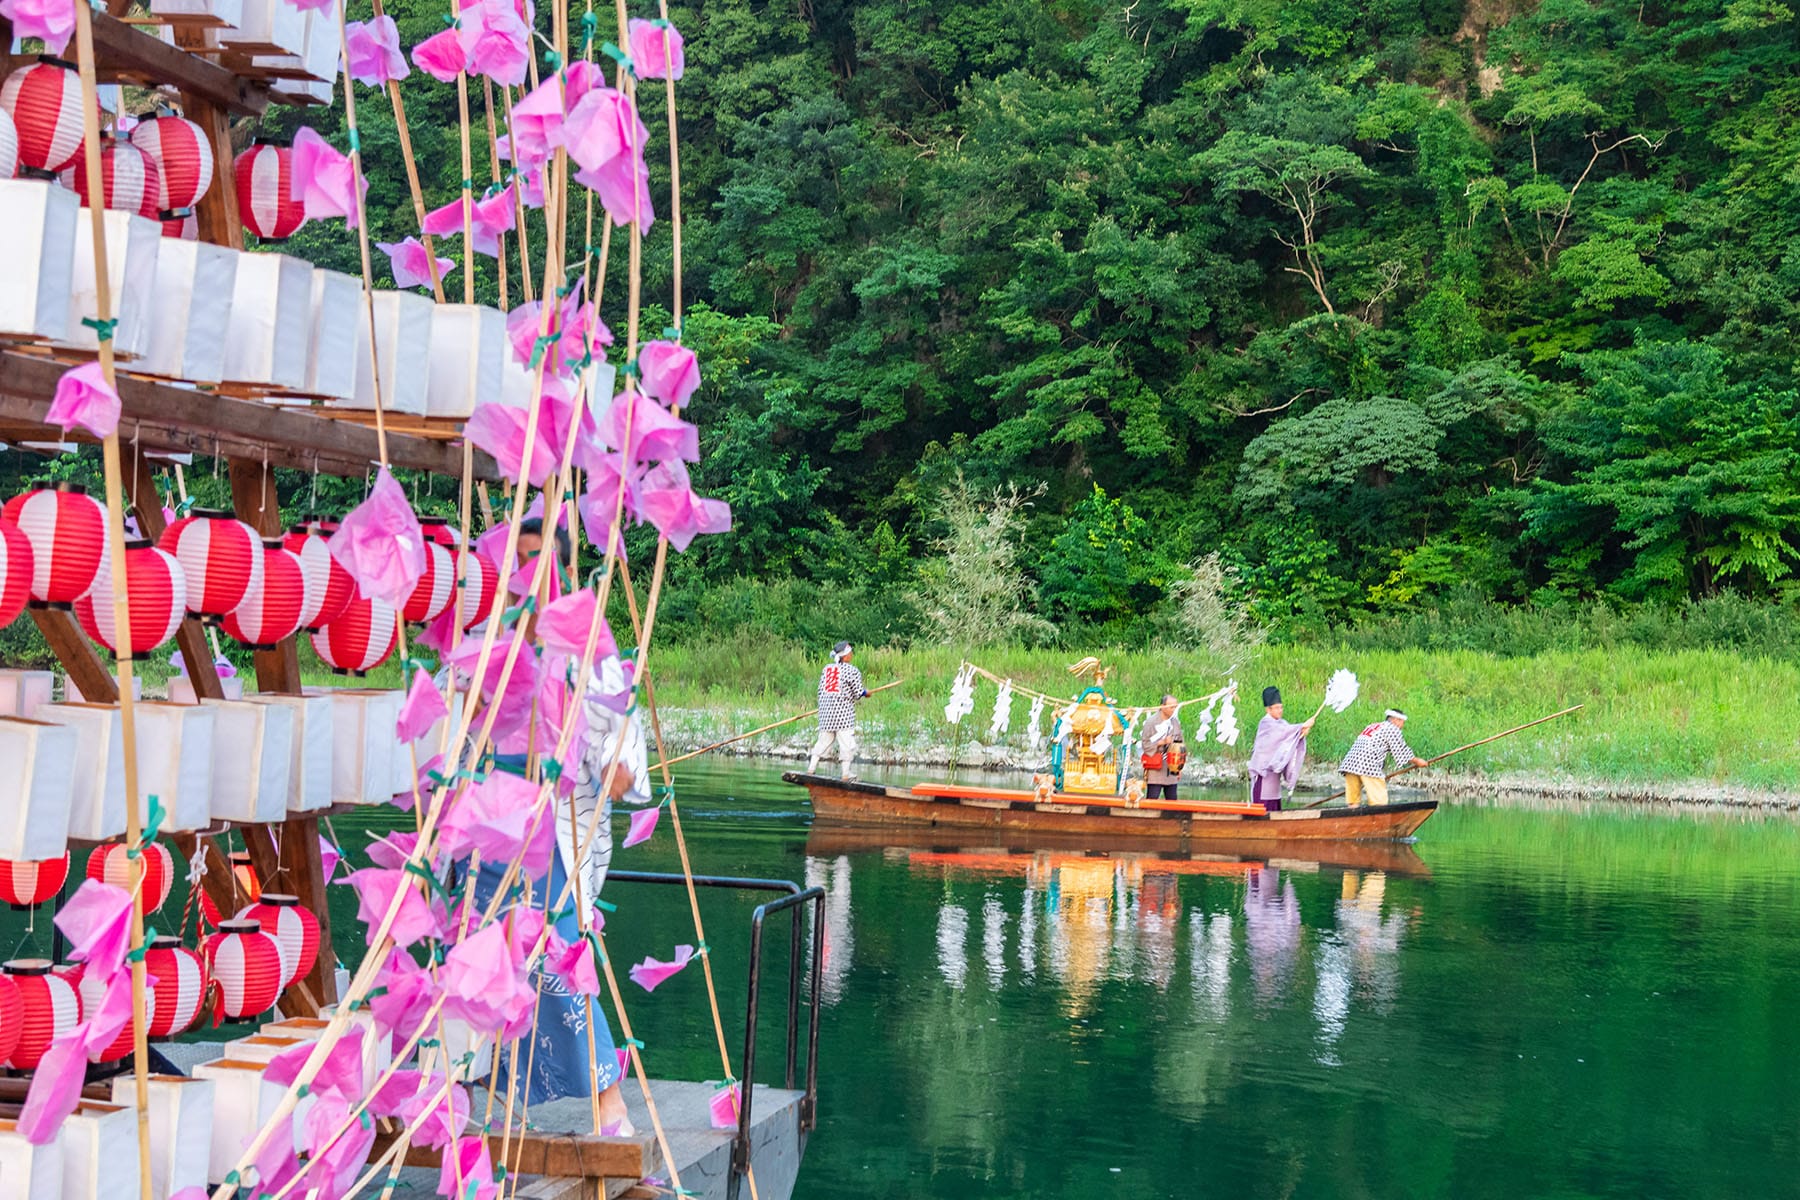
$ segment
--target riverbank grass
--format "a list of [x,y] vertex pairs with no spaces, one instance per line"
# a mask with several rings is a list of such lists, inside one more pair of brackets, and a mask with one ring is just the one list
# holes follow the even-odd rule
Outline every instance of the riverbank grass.
[[[1635,787],[1682,784],[1774,791],[1800,791],[1800,665],[1713,649],[1664,653],[1627,649],[1548,652],[1519,658],[1472,651],[1347,651],[1327,646],[1265,646],[1234,670],[1206,656],[1178,651],[1094,651],[1112,668],[1107,689],[1125,705],[1150,705],[1166,690],[1185,697],[1205,695],[1233,676],[1240,685],[1238,716],[1244,734],[1235,749],[1209,742],[1199,759],[1239,768],[1249,752],[1264,685],[1281,687],[1290,718],[1312,712],[1333,669],[1348,667],[1361,678],[1361,696],[1347,712],[1323,714],[1311,741],[1310,764],[1332,766],[1357,732],[1391,706],[1408,711],[1407,739],[1425,757],[1579,703],[1583,711],[1459,756],[1441,769],[1468,779],[1534,779],[1549,783]],[[666,734],[675,745],[699,746],[812,707],[821,661],[794,644],[745,639],[659,646],[651,665]],[[861,740],[870,759],[938,762],[949,748],[980,758],[996,686],[978,678],[974,713],[955,729],[942,716],[951,678],[965,655],[951,647],[861,651],[856,659],[870,688],[900,677],[906,684],[867,700],[860,718]],[[1064,669],[1077,653],[989,648],[968,657],[989,671],[1052,695],[1073,695],[1076,682]],[[765,753],[792,752],[812,739],[810,719],[750,742]],[[1027,700],[1015,699],[1008,745],[1023,763]]]

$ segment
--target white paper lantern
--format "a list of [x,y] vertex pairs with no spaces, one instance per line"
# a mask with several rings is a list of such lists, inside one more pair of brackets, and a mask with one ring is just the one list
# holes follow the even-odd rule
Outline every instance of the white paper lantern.
[[244,0],[151,0],[150,12],[167,25],[186,25],[200,27],[218,27],[235,26],[242,18]]
[[239,19],[218,35],[221,46],[240,53],[300,56],[305,49],[306,21],[303,11],[284,0],[242,0],[242,9]]
[[[137,705],[139,821],[148,820],[148,797],[155,795],[166,812],[162,828],[171,832],[198,830],[209,825],[210,783],[214,738],[213,713],[208,709],[191,706],[152,702]],[[69,814],[68,837],[96,841],[118,837],[126,831],[123,731],[117,705],[69,703],[47,706],[39,710],[39,719],[65,727],[76,736],[75,756],[82,768],[76,776]]]
[[[163,239],[159,222],[131,213],[108,209],[103,211],[111,312],[105,315],[116,318],[112,340],[114,355],[128,362],[143,357],[149,349],[152,307],[156,300],[156,263]],[[76,237],[67,331],[57,346],[88,352],[98,351],[98,332],[81,321],[99,318],[92,235]],[[78,212],[78,229],[87,233],[91,218],[86,208]]]
[[240,252],[208,243],[164,237],[158,256],[147,353],[131,365],[135,372],[201,383],[216,383],[224,377],[230,313]]
[[465,304],[434,304],[431,317],[429,376],[425,413],[428,417],[466,420],[479,402],[501,399],[503,380],[502,369],[512,354],[505,332],[505,315],[491,307]]
[[[430,365],[430,334],[433,300],[408,292],[378,291],[373,294],[376,361],[379,367],[380,399],[383,411],[424,416]],[[374,410],[375,390],[369,346],[368,313],[362,310],[363,320],[358,322],[359,344],[355,354],[357,375],[354,398],[339,407]]]
[[0,773],[0,858],[33,861],[58,857],[65,852],[76,789],[77,737],[69,728],[8,716],[0,719],[0,761],[7,765]]
[[356,804],[385,804],[397,793],[394,784],[397,774],[395,760],[399,755],[399,744],[395,728],[404,696],[398,691],[348,689],[308,691],[331,696],[333,720],[333,802]]
[[0,180],[0,261],[6,264],[7,285],[0,289],[0,335],[32,339],[59,340],[68,336],[80,201],[73,192],[45,180],[7,180]]
[[286,797],[286,812],[294,814],[315,812],[329,807],[332,802],[333,708],[330,696],[298,696],[259,694],[251,702],[285,709],[291,714],[292,726]]
[[[185,1188],[207,1185],[215,1086],[213,1081],[173,1075],[152,1075],[148,1077],[151,1156],[151,1200],[164,1200]],[[136,1092],[135,1079],[128,1074],[113,1079],[113,1101],[119,1104],[135,1104]]]
[[[64,698],[66,703],[83,703],[90,702],[73,676],[64,676]],[[144,697],[142,674],[133,674],[132,694],[134,701],[142,701]],[[122,694],[116,671],[111,677],[114,681],[116,694]],[[94,703],[107,703],[95,699]]]
[[55,675],[51,671],[0,669],[0,715],[32,718],[38,707],[52,702]]
[[237,1061],[266,1064],[281,1053],[298,1045],[307,1044],[307,1040],[293,1037],[268,1035],[264,1032],[226,1042],[222,1051],[226,1058]]
[[65,1120],[57,1137],[63,1152],[61,1197],[65,1200],[113,1200],[139,1194],[141,1182],[137,1137],[137,1117],[135,1107],[82,1101]]
[[233,292],[225,368],[225,381],[264,390],[287,391],[299,389],[305,383],[310,331],[313,266],[299,259],[284,254],[248,253],[239,257]]
[[312,287],[311,319],[306,379],[301,390],[308,395],[347,401],[354,398],[358,368],[359,345],[366,345],[367,315],[363,307],[361,281],[349,275],[319,268],[314,271]]
[[340,4],[334,0],[329,6],[308,11],[304,46],[302,56],[306,76],[316,85],[326,88],[325,104],[330,102],[330,87],[337,81],[341,59],[340,34]]
[[75,737],[75,758],[82,768],[75,781],[68,816],[68,837],[101,842],[120,835],[126,830],[120,714],[116,706],[86,703],[66,703],[47,706],[40,710],[39,719],[65,727]]
[[[172,703],[192,705],[199,703],[199,697],[194,688],[192,679],[185,675],[170,678],[167,689],[167,699]],[[241,700],[245,698],[245,680],[239,676],[219,679],[223,698],[229,700]],[[134,683],[140,677],[134,676]]]
[[221,1181],[233,1169],[254,1136],[273,1115],[286,1089],[265,1080],[263,1070],[265,1064],[226,1059],[197,1064],[192,1071],[193,1078],[211,1080],[214,1084],[213,1121],[209,1151],[208,1181]]
[[217,723],[212,758],[209,811],[211,819],[264,824],[284,820],[288,811],[289,779],[293,758],[294,708],[244,701],[206,700],[202,706],[213,713]]
[[36,1200],[40,1196],[58,1200],[62,1194],[63,1153],[59,1137],[41,1145],[31,1145],[17,1129],[16,1121],[0,1119],[0,1189],[5,1195]]

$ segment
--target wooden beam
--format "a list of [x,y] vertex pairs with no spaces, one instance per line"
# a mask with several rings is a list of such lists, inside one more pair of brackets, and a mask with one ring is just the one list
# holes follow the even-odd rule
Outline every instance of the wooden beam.
[[261,115],[268,107],[270,96],[265,84],[244,78],[225,67],[168,44],[139,27],[102,13],[94,14],[93,33],[97,72],[104,82],[127,81],[150,87],[170,84],[184,93],[204,98],[231,113],[250,116]]
[[[662,1160],[653,1135],[648,1132],[624,1137],[528,1130],[511,1134],[508,1161],[509,1171],[518,1175],[638,1181],[657,1173]],[[406,1166],[441,1169],[441,1151],[415,1143],[409,1145],[405,1158]],[[488,1133],[490,1153],[495,1162],[502,1161],[503,1133]],[[370,1160],[377,1157],[394,1141],[394,1134],[380,1133],[371,1149]]]
[[195,213],[198,237],[203,241],[240,250],[244,248],[244,232],[238,207],[234,179],[235,165],[228,118],[225,110],[201,95],[184,89],[181,94],[185,117],[199,125],[213,149],[213,182],[196,207]]
[[[284,409],[259,401],[238,399],[120,373],[118,386],[122,407],[120,438],[151,450],[241,457],[282,467],[352,477],[364,476],[377,457],[375,430],[349,422],[330,419],[305,410]],[[43,441],[87,441],[82,434],[68,436],[43,422],[57,382],[68,364],[48,357],[8,350],[0,352],[0,423],[43,427]],[[463,465],[460,445],[401,434],[389,434],[391,465],[459,478]],[[478,450],[475,456],[475,476],[479,481],[499,478],[492,457]]]
[[117,703],[119,696],[116,680],[68,611],[32,608],[30,614],[59,662],[87,700],[98,703]]

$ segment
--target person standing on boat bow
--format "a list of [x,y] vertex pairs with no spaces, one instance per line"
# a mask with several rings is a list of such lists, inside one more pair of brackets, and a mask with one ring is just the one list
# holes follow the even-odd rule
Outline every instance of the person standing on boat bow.
[[1158,709],[1146,718],[1145,733],[1142,740],[1143,751],[1141,759],[1145,774],[1146,799],[1178,800],[1177,786],[1187,755],[1183,733],[1179,722],[1177,697],[1165,693]]
[[1339,767],[1345,781],[1346,804],[1353,807],[1361,805],[1365,793],[1370,804],[1384,804],[1388,802],[1385,768],[1387,758],[1391,755],[1397,764],[1425,767],[1426,760],[1416,756],[1404,738],[1403,728],[1408,716],[1400,710],[1387,709],[1382,721],[1369,725],[1357,737]]
[[1284,721],[1281,693],[1276,686],[1263,688],[1262,699],[1266,713],[1258,725],[1248,766],[1252,783],[1252,802],[1261,804],[1267,812],[1281,811],[1283,792],[1291,796],[1305,756],[1307,735],[1314,724],[1313,719],[1297,724]]
[[829,749],[834,740],[838,743],[841,765],[841,778],[850,781],[856,746],[855,731],[856,705],[870,694],[866,689],[859,669],[849,663],[854,649],[848,641],[841,641],[834,646],[832,661],[823,669],[818,687],[817,704],[819,731],[809,758],[808,774],[816,773],[821,758]]

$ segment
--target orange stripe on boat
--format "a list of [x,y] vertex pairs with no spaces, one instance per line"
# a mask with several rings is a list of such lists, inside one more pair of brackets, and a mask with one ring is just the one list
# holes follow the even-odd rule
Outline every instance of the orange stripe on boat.
[[[1037,797],[1034,791],[936,783],[921,783],[910,788],[913,795],[937,799],[968,799],[1036,802]],[[1260,816],[1265,812],[1260,804],[1208,801],[1188,801],[1146,800],[1138,807],[1150,810],[1223,815]],[[1104,806],[1123,809],[1129,807],[1121,797],[1054,793],[1048,802],[1060,804]]]

